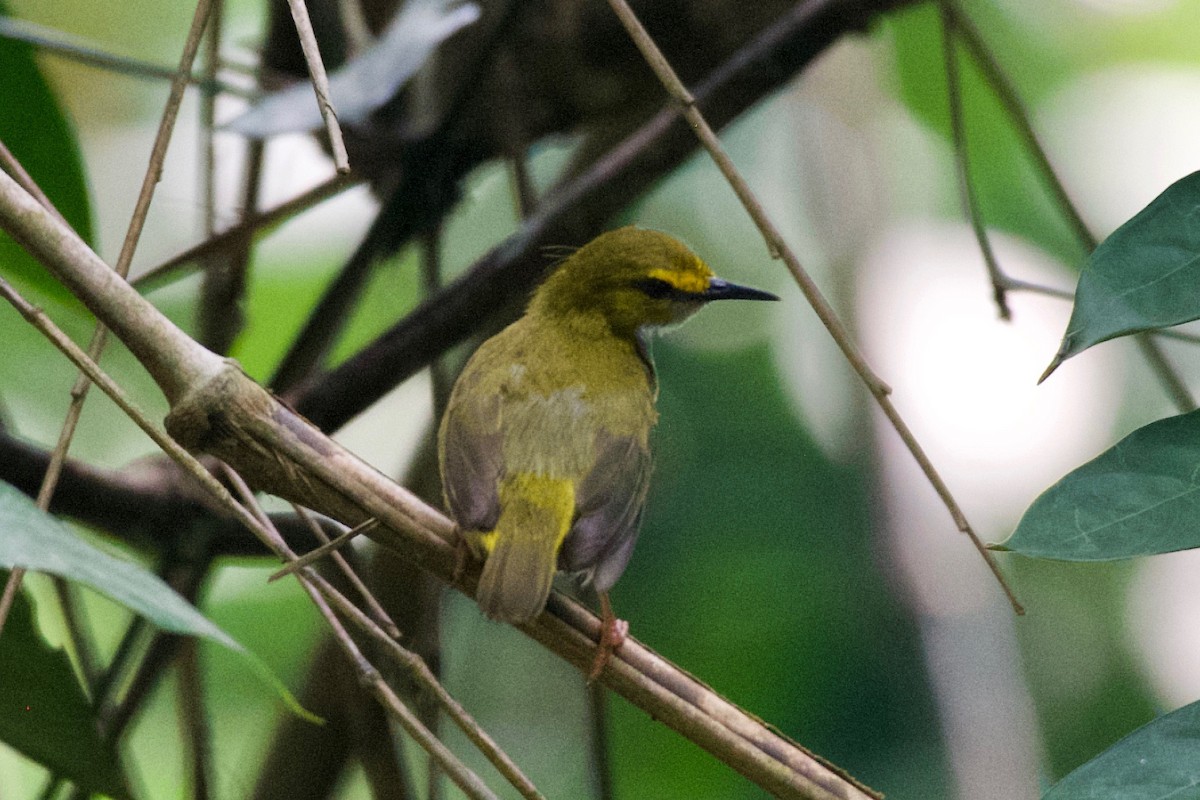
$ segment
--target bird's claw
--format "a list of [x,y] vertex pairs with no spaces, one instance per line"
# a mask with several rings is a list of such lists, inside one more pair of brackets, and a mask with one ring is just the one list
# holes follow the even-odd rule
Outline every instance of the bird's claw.
[[596,653],[588,677],[588,683],[594,682],[602,673],[615,650],[621,647],[628,635],[629,625],[627,621],[618,619],[614,617],[607,617],[602,620],[601,634]]

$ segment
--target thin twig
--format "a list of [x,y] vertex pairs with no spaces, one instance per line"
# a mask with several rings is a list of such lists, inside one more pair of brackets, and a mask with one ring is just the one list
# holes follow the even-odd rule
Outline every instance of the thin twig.
[[[431,755],[468,797],[486,800],[496,797],[485,784],[433,735],[407,706],[402,703],[375,668],[363,655],[331,608],[328,602],[334,602],[342,612],[349,615],[380,642],[394,644],[393,652],[409,653],[310,567],[295,576],[327,622],[339,644],[356,668],[360,680],[392,714],[416,742]],[[222,465],[225,473],[242,499],[268,534],[272,549],[286,561],[297,558],[273,526],[244,479],[227,465]]]
[[586,686],[585,690],[587,698],[589,722],[589,742],[590,770],[594,778],[595,800],[613,800],[614,794],[610,753],[610,733],[609,716],[607,710],[608,693],[605,687],[593,682]]
[[[126,276],[157,184],[161,176],[162,165],[187,82],[212,5],[212,0],[199,0],[152,150],[150,161],[120,255],[115,270],[122,277]],[[39,506],[47,510],[56,487],[91,384],[81,373],[71,390],[71,401],[39,493]],[[107,328],[98,322],[88,351],[91,361],[98,361],[107,343]],[[16,592],[26,571],[17,568],[10,575],[11,594]],[[82,638],[75,643],[79,652],[91,649]],[[4,624],[7,608],[0,604],[0,630]],[[6,586],[5,597],[10,596],[10,586]],[[58,219],[63,219],[54,211]]]
[[1074,206],[1039,140],[1020,99],[1005,73],[986,46],[980,33],[954,0],[943,0],[942,8],[970,54],[983,73],[1009,117],[1013,120],[1019,136],[1036,163],[1039,173],[1043,176],[1083,250],[1089,254],[1099,243]]
[[203,72],[207,84],[201,90],[199,112],[201,132],[200,151],[200,175],[202,190],[203,230],[206,237],[210,237],[215,233],[216,215],[216,162],[215,139],[215,108],[217,93],[212,87],[212,83],[220,67],[221,52],[223,8],[223,0],[217,0],[212,10],[207,33]]
[[[344,555],[335,548],[330,553],[331,558],[361,598],[374,621],[391,637],[397,639],[401,636],[401,631],[366,584],[353,569]],[[294,511],[309,527],[315,537],[325,546],[331,545],[332,541],[308,510],[298,504],[293,504]],[[376,527],[378,520],[371,519],[346,533],[361,532],[366,527]],[[350,538],[337,537],[339,546],[346,543]],[[295,568],[299,560],[289,563],[288,568]],[[276,573],[267,580],[274,580],[280,573]]]
[[[173,68],[112,54],[77,37],[68,37],[60,31],[25,20],[16,19],[12,17],[0,17],[0,38],[28,43],[44,52],[90,66],[137,78],[173,81],[178,72]],[[189,74],[186,79],[189,84],[203,89],[253,100],[259,96],[259,92],[207,77],[200,77]]]
[[525,798],[536,800],[544,797],[510,758],[441,684],[421,657],[404,647],[373,623],[369,617],[347,600],[330,584],[322,578],[309,575],[311,568],[305,572],[306,579],[358,627],[383,646],[397,663],[406,668],[419,686],[428,691],[469,739]]
[[964,117],[961,82],[955,49],[956,31],[953,18],[945,1],[939,4],[942,22],[944,68],[946,73],[949,113],[960,192],[965,212],[969,219],[992,285],[993,296],[1001,320],[1011,320],[1012,314],[1007,302],[1004,276],[993,251],[982,217],[970,172],[970,163]]
[[609,0],[609,4],[620,19],[669,94],[679,103],[688,122],[760,230],[772,256],[782,258],[805,297],[892,425],[947,508],[959,530],[966,534],[994,576],[1017,614],[1025,613],[990,552],[973,529],[947,486],[890,399],[890,389],[872,370],[832,308],[804,269],[724,150],[719,140],[699,110],[691,94],[682,83],[625,0]]
[[149,291],[191,273],[181,268],[196,262],[203,257],[226,247],[233,241],[289,220],[298,214],[356,185],[358,181],[346,176],[337,175],[291,199],[261,213],[252,213],[235,225],[187,249],[147,271],[133,280],[132,284],[141,291]]
[[209,800],[212,794],[210,777],[212,753],[211,740],[211,728],[204,702],[203,676],[200,667],[200,649],[195,639],[186,639],[181,644],[181,650],[178,656],[179,670],[180,723],[182,736],[189,745],[192,773],[192,788],[191,799],[196,800]]
[[329,83],[310,18],[304,0],[288,0],[288,5],[295,23],[301,46],[309,71],[317,101],[329,138],[335,166],[338,173],[343,175],[349,173],[350,167],[343,137],[329,93]]
[[1170,363],[1153,337],[1147,334],[1142,334],[1134,337],[1143,356],[1152,370],[1159,378],[1166,393],[1180,413],[1187,413],[1196,409],[1196,403],[1189,390]]
[[[93,691],[99,671],[98,660],[92,638],[88,633],[79,610],[74,591],[65,579],[54,575],[52,582],[72,647],[76,655],[89,692]],[[0,140],[0,167],[65,226],[69,224],[9,149]],[[64,458],[52,456],[40,482],[36,503],[44,511],[48,511]],[[0,599],[0,633],[4,627],[17,593],[27,571],[18,565],[10,572]]]
[[[947,25],[959,35],[1012,122],[1026,150],[1034,160],[1036,167],[1046,182],[1061,212],[1066,218],[1084,252],[1090,254],[1098,246],[1098,239],[1089,229],[1056,173],[1030,122],[1024,106],[1004,71],[987,47],[979,32],[954,0],[941,0],[941,8]],[[1182,414],[1196,408],[1195,403],[1180,376],[1161,352],[1153,338],[1155,334],[1144,332],[1134,336],[1145,358],[1166,392]],[[1184,333],[1170,338],[1187,338]],[[1160,336],[1167,332],[1155,332]]]
[[69,227],[69,224],[49,198],[45,194],[38,183],[34,181],[21,163],[11,152],[4,142],[0,140],[0,168],[10,175],[13,179],[61,222]]
[[[368,532],[379,524],[377,519],[371,518],[331,539],[322,532],[317,537],[322,543],[318,547],[291,561],[268,577],[268,582],[273,582],[296,572],[314,563],[327,555],[339,555],[337,551],[359,535]],[[305,512],[302,516],[310,526],[315,524],[310,515]],[[299,514],[303,506],[293,504]]]

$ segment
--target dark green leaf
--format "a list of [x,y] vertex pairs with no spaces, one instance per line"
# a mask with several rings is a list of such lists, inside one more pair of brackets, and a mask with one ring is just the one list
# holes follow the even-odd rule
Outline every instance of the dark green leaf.
[[1074,470],[1042,494],[1028,509],[1014,533],[1000,548],[1031,556],[1076,561],[1099,561],[1133,557],[1200,547],[1200,411],[1155,422],[1136,431],[1093,460]]
[[205,638],[243,655],[253,671],[274,689],[292,712],[311,721],[318,719],[305,711],[283,685],[259,659],[231,638],[159,578],[139,565],[109,554],[85,541],[54,517],[42,511],[27,497],[13,486],[0,481],[0,568],[22,567],[59,576],[88,586],[141,615],[165,630]]
[[[0,39],[0,95],[5,110],[0,115],[0,138],[85,242],[91,240],[91,214],[86,183],[75,135],[38,67],[31,45],[8,39]],[[26,287],[34,287],[45,295],[74,304],[70,294],[13,240],[0,232],[0,273]],[[0,1],[0,14],[8,15],[8,8]]]
[[42,511],[27,497],[13,486],[0,482],[0,568],[22,567],[59,576],[88,586],[145,617],[165,630],[203,637],[238,651],[244,649],[159,578],[139,565],[116,557],[97,548],[75,534],[56,518]]
[[1200,318],[1200,172],[1196,172],[1171,185],[1145,208],[1107,238],[1089,258],[1081,274],[1070,320],[1060,348],[1045,375],[1069,358],[1095,344],[1120,336],[1184,323]]
[[1158,718],[1130,734],[1091,761],[1072,772],[1043,796],[1043,800],[1183,800],[1200,799],[1200,703],[1194,703]]
[[[55,773],[86,789],[120,798],[128,797],[114,749],[100,739],[92,710],[78,683],[66,654],[44,642],[35,629],[31,606],[22,593],[18,593],[0,638],[0,740]],[[1,582],[8,574],[0,571]]]

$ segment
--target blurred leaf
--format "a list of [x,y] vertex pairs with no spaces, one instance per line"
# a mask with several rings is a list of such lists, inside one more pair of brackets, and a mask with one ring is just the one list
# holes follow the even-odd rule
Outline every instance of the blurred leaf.
[[[35,630],[31,605],[22,592],[17,595],[0,638],[0,740],[57,774],[90,791],[121,798],[129,797],[114,749],[100,739],[93,711],[77,681],[66,653],[47,644]],[[5,580],[8,574],[0,569],[0,581]]]
[[1101,561],[1170,552],[1200,547],[1200,437],[1200,411],[1154,422],[1136,431],[1093,460],[1074,470],[1037,498],[1021,520],[1015,532],[1000,548],[1035,557],[1079,561]]
[[[39,71],[31,45],[16,41],[0,38],[0,94],[4,99],[4,113],[0,113],[0,138],[68,222],[85,241],[92,240],[91,214],[86,181],[74,132],[62,112],[49,86]],[[0,232],[0,270],[23,285],[33,287],[61,302],[75,305],[72,296],[8,235]],[[0,14],[8,15],[8,8],[0,1]]]
[[1098,343],[1127,334],[1180,324],[1200,317],[1200,171],[1175,182],[1146,207],[1107,238],[1092,254],[1081,273],[1070,320],[1060,348],[1042,379],[1065,360]]
[[[330,98],[342,123],[356,124],[364,122],[369,115],[393,98],[399,89],[417,72],[442,41],[480,17],[480,7],[473,3],[457,5],[457,0],[415,0],[404,5],[375,44],[330,75]],[[322,126],[322,118],[311,84],[303,80],[284,90],[270,94],[228,125],[229,129],[254,138],[262,138],[281,133],[310,131]]]
[[38,508],[27,496],[9,484],[0,482],[0,556],[0,568],[22,567],[59,576],[88,586],[143,616],[165,630],[206,638],[237,651],[243,651],[242,647],[217,627],[157,576],[135,563],[120,559],[97,548],[73,533],[59,520]]
[[1070,774],[1043,796],[1043,800],[1182,800],[1200,797],[1200,772],[1196,769],[1200,761],[1200,701],[1160,717],[1128,735],[1103,753]]
[[106,553],[77,536],[55,517],[42,511],[24,494],[9,484],[0,481],[0,550],[0,568],[21,567],[58,576],[86,585],[148,619],[164,630],[205,638],[242,655],[253,671],[274,689],[292,712],[313,722],[320,721],[303,709],[286,688],[263,663],[214,624],[158,577],[137,564]]
[[[1035,170],[1022,141],[984,75],[962,47],[958,47],[960,88],[972,179],[978,203],[988,226],[1008,230],[1032,241],[1068,263],[1078,260],[1080,252],[1077,241],[1046,190],[1044,178]],[[884,17],[893,46],[898,96],[915,118],[948,143],[951,139],[948,92],[943,53],[941,22],[937,4],[922,4]],[[1028,32],[1016,26],[1013,15],[991,2],[971,2],[964,9],[981,33],[1027,109],[1071,72],[1072,66],[1057,48],[1031,46]],[[962,219],[962,205],[957,201],[944,210],[954,218]]]

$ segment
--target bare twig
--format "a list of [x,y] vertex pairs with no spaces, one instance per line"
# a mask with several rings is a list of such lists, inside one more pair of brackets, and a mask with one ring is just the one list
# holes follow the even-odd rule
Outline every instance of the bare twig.
[[1059,207],[1066,217],[1082,249],[1088,254],[1095,249],[1098,242],[1074,206],[1043,148],[1025,111],[1024,106],[1002,69],[986,46],[980,33],[954,0],[943,0],[942,8],[975,62],[979,66],[1007,114],[1013,121],[1026,149],[1034,159],[1039,172],[1044,178]]
[[192,800],[209,800],[212,794],[210,777],[212,753],[211,742],[211,731],[208,714],[205,707],[203,679],[200,667],[200,649],[195,639],[187,639],[181,643],[181,649],[178,656],[179,670],[179,692],[181,712],[179,719],[182,737],[189,743],[192,777]]
[[337,175],[291,199],[261,213],[250,213],[241,221],[228,229],[189,248],[147,271],[132,281],[133,285],[142,291],[149,291],[190,273],[183,268],[212,253],[227,247],[234,241],[289,220],[296,215],[356,185],[357,181],[346,176]]
[[[153,147],[149,164],[115,270],[122,278],[126,276],[149,209],[155,188],[161,176],[162,166],[189,75],[212,7],[212,0],[199,0]],[[75,432],[90,385],[86,377],[80,374],[71,390],[71,401],[53,454],[39,493],[38,504],[44,510],[48,509]],[[97,324],[88,352],[92,361],[98,360],[106,345],[108,332],[103,324]],[[19,586],[25,571],[18,567],[9,577],[13,594]],[[77,652],[86,653],[91,649],[77,630]],[[0,630],[4,624],[7,608],[0,604]],[[63,587],[59,594],[65,597],[70,590]],[[10,587],[6,586],[5,597],[10,595]]]
[[310,18],[304,0],[287,0],[296,26],[302,50],[308,67],[316,98],[329,138],[336,170],[340,174],[347,174],[350,170],[345,144],[332,102],[329,95],[330,90],[329,83]]
[[[8,17],[0,17],[0,37],[30,44],[42,51],[80,63],[136,78],[173,81],[178,72],[173,68],[116,55],[75,37],[67,37],[59,31],[24,20]],[[186,79],[189,85],[249,99],[257,97],[259,92],[220,81],[213,77],[199,77],[189,74]]]
[[203,69],[206,85],[202,88],[199,110],[201,132],[200,151],[200,177],[202,189],[203,229],[206,237],[211,237],[215,233],[216,210],[216,161],[215,138],[215,109],[217,93],[211,86],[220,67],[221,54],[223,6],[222,0],[217,0],[211,13],[206,41]]
[[44,193],[39,185],[32,178],[4,143],[0,140],[0,168],[11,176],[24,189],[61,222],[65,225],[70,225],[56,207]]
[[993,297],[1001,320],[1011,320],[1012,314],[1007,302],[1004,276],[993,251],[981,214],[970,173],[970,162],[966,134],[962,100],[961,83],[955,49],[956,35],[954,19],[945,1],[939,4],[942,20],[944,65],[946,76],[951,127],[960,192],[964,207],[985,263],[992,286]]
[[[345,556],[335,546],[329,553],[334,563],[358,593],[374,622],[382,628],[391,638],[398,639],[402,632],[368,587],[352,568]],[[299,517],[309,525],[315,537],[322,542],[322,547],[332,545],[334,540],[329,538],[307,509],[297,504],[292,505]],[[373,527],[378,524],[377,520],[368,520],[337,539],[339,546],[349,541],[348,533],[363,533],[364,526]],[[288,564],[290,570],[295,572],[299,559]],[[280,576],[278,572],[268,578],[268,582]]]
[[890,389],[872,370],[818,287],[804,269],[724,150],[718,138],[699,110],[692,95],[682,83],[625,0],[609,0],[609,4],[618,16],[668,92],[681,106],[690,125],[762,233],[772,256],[782,258],[805,297],[842,351],[844,356],[867,387],[947,508],[959,530],[966,534],[995,577],[1016,613],[1025,613],[994,559],[970,524],[947,486],[889,398]]
[[1152,370],[1159,378],[1164,390],[1181,414],[1196,410],[1196,403],[1189,390],[1168,360],[1151,334],[1141,334],[1134,337],[1143,356]]
[[[955,0],[939,0],[945,26],[959,35],[1008,115],[1027,151],[1034,160],[1036,168],[1043,177],[1059,208],[1066,218],[1085,253],[1092,253],[1099,241],[1085,223],[1057,175],[1030,122],[1023,105],[1010,81],[984,42],[982,37]],[[1154,341],[1154,335],[1168,335],[1168,332],[1138,333],[1134,338],[1152,370],[1175,405],[1183,414],[1197,407],[1181,378]],[[1171,338],[1187,338],[1186,334],[1176,334]]]
[[[359,535],[365,533],[378,526],[378,520],[371,518],[360,524],[343,532],[334,539],[330,539],[322,533],[319,537],[322,544],[318,547],[291,561],[268,577],[268,582],[272,582],[292,574],[314,563],[327,555],[339,555],[337,551]],[[303,517],[311,523],[311,517],[306,512]],[[304,507],[296,505],[296,509],[299,513]]]
[[[417,743],[431,755],[468,797],[492,800],[495,796],[480,779],[431,733],[410,709],[402,703],[378,672],[363,655],[329,605],[331,601],[344,613],[350,614],[356,622],[375,634],[375,639],[381,643],[394,645],[391,651],[409,653],[310,567],[296,576],[333,632],[335,638],[355,667],[364,686],[373,693]],[[227,465],[223,465],[225,472],[246,505],[269,536],[273,550],[286,560],[294,560],[296,556],[272,527],[271,523],[244,479]],[[420,659],[413,656],[420,666],[424,666]]]
[[610,753],[610,728],[607,708],[608,696],[605,688],[593,682],[586,687],[589,721],[589,761],[590,771],[594,778],[594,790],[596,800],[613,800],[614,794]]
[[319,577],[311,578],[306,574],[306,579],[311,579],[315,588],[319,591],[358,627],[383,646],[393,659],[407,670],[421,688],[429,692],[469,739],[525,798],[536,800],[543,796],[517,766],[440,683],[424,661],[415,653],[405,648],[373,623],[367,615],[350,603],[326,581]]

